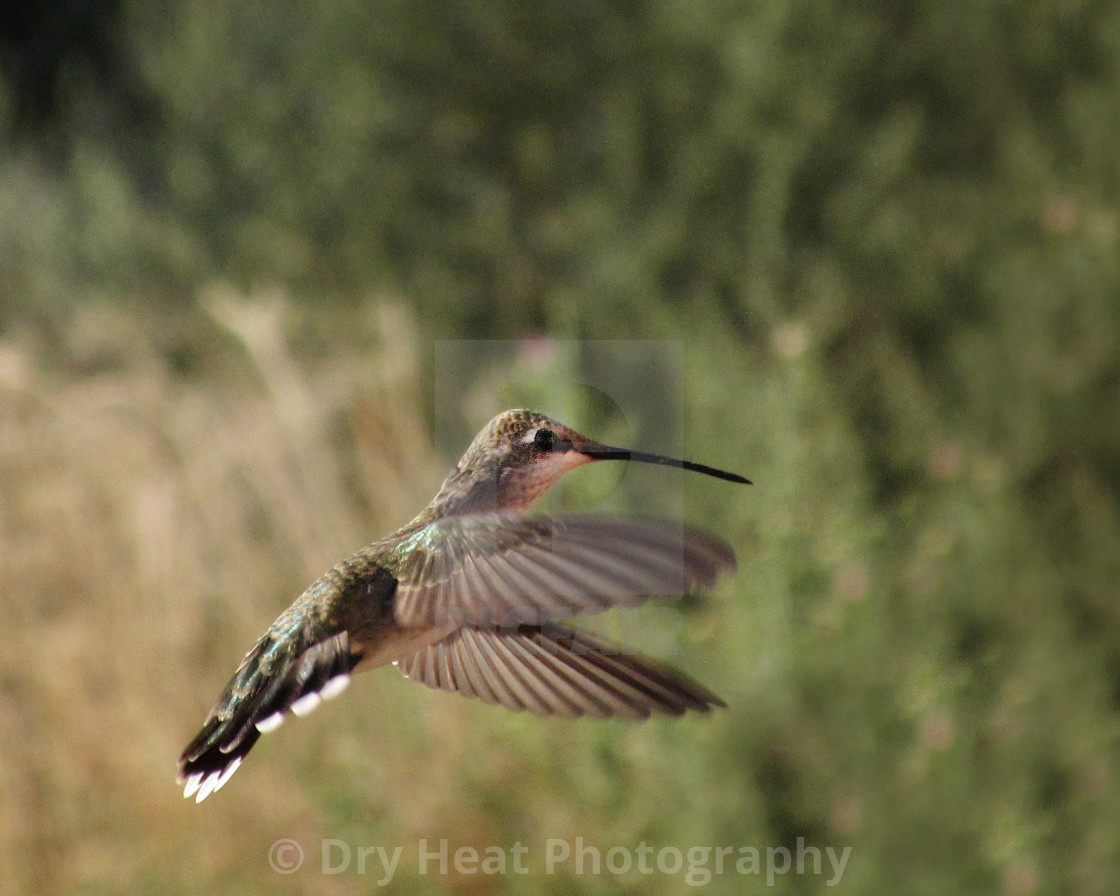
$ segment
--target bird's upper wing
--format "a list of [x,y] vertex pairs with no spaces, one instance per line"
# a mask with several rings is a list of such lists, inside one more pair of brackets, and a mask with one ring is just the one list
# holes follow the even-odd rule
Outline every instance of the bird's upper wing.
[[396,623],[407,627],[456,622],[480,626],[534,624],[617,607],[632,607],[653,596],[677,596],[687,590],[710,587],[721,570],[735,568],[735,555],[728,544],[714,535],[667,521],[582,515],[535,517],[496,513],[439,519],[407,537],[394,572],[399,582],[394,603]]

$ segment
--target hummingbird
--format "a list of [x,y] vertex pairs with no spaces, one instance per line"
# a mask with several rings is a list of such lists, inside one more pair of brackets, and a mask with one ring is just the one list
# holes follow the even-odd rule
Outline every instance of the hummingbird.
[[428,686],[543,716],[644,719],[655,713],[678,715],[725,705],[715,694],[670,667],[563,624],[572,617],[712,587],[719,573],[735,568],[735,553],[723,539],[695,528],[660,520],[581,514],[529,516],[529,506],[568,471],[595,461],[625,460],[680,468],[747,485],[744,477],[692,462],[601,444],[537,412],[520,409],[497,414],[479,433],[426,508],[399,531],[369,545],[321,576],[278,618],[245,656],[200,730],[179,758],[178,781],[200,803],[229,780],[262,734],[276,730],[290,713],[301,717],[345,690],[353,674],[393,663],[407,677]]

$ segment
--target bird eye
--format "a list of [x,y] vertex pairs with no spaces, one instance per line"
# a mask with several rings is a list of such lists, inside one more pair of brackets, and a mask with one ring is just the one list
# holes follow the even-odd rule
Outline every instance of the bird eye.
[[555,433],[548,429],[542,428],[537,430],[534,439],[534,446],[540,450],[548,452],[553,450],[557,444],[557,437]]

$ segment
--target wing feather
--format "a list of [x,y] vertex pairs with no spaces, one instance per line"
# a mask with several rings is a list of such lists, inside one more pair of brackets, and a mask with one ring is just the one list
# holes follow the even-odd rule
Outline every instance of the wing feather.
[[539,715],[580,716],[642,720],[656,712],[678,716],[688,710],[706,711],[724,703],[707,689],[666,666],[636,654],[621,651],[610,642],[555,625],[522,625],[513,630],[491,629],[464,626],[442,640],[397,662],[401,673],[432,688],[478,697],[486,702]]
[[674,597],[689,589],[709,587],[721,571],[734,568],[735,558],[730,546],[714,535],[667,521],[578,515],[536,518],[494,513],[436,520],[409,537],[398,555],[395,614],[398,624],[408,627],[455,622],[482,626],[493,625],[538,624],[614,607],[632,607],[654,596]]

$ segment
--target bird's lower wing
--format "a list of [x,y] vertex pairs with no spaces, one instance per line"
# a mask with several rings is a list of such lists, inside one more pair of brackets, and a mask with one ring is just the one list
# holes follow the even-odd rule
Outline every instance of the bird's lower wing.
[[544,715],[642,720],[654,713],[681,715],[687,710],[708,711],[710,707],[726,705],[716,695],[676,671],[637,654],[623,652],[610,642],[563,627],[548,625],[524,625],[508,630],[464,626],[440,641],[396,663],[403,674],[430,687],[477,697],[488,703]]
[[351,651],[347,633],[343,632],[309,645],[300,652],[286,651],[284,640],[274,631],[269,631],[245,658],[197,736],[184,751],[180,759],[178,779],[185,787],[184,795],[200,802],[223,785],[236,770],[261,734],[276,729],[288,711],[303,715],[311,711],[325,698],[336,696],[347,686],[350,673],[361,657]]

